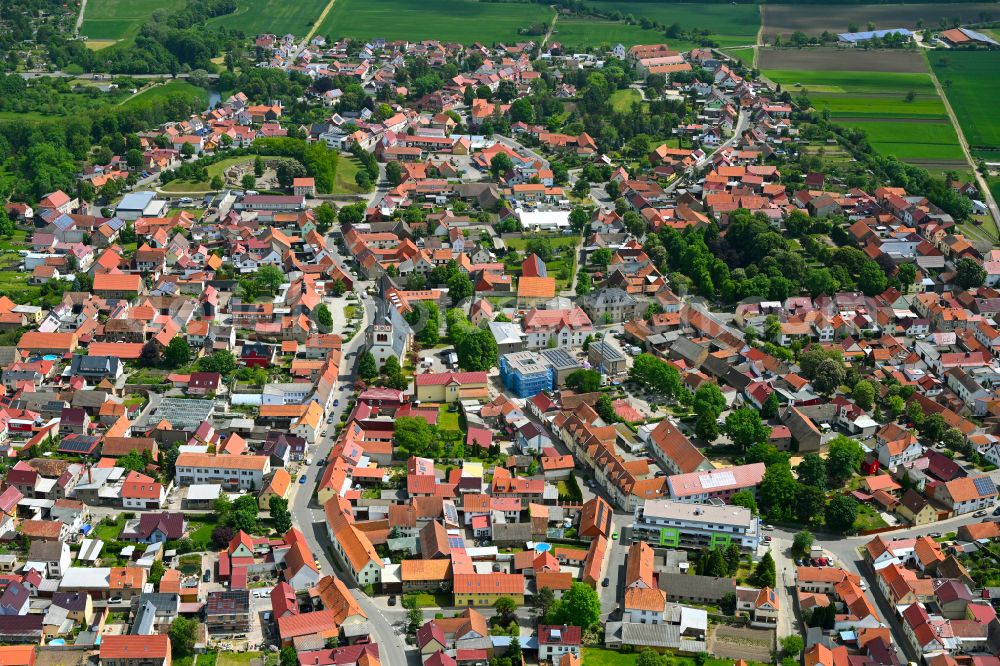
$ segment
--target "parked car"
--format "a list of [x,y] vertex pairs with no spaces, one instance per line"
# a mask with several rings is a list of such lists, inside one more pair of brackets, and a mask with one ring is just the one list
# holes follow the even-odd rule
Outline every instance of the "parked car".
[[307,477],[304,473],[301,477],[300,475],[298,482],[301,484],[305,484],[307,479]]
[[934,539],[940,538],[943,535],[939,532],[932,532],[927,535],[931,538]]
[[211,571],[207,569],[204,571],[203,580],[205,582],[209,582],[211,579]]
[[610,579],[606,577],[605,577],[602,582],[602,587],[609,587],[610,583]]
[[821,566],[818,558],[811,558],[810,560],[810,564],[815,567],[817,567]]
[[335,399],[333,402],[333,406],[336,407],[338,407],[340,403],[339,404],[339,399]]
[[1000,506],[998,506],[992,513],[992,515],[996,516],[1000,516]]
[[388,598],[388,605],[391,606],[395,606],[396,604],[396,596],[391,594]]
[[772,531],[775,529],[773,525],[769,524],[764,524],[761,529],[767,531]]
[[976,512],[973,514],[973,517],[982,517],[987,515],[987,511],[985,510],[981,510]]

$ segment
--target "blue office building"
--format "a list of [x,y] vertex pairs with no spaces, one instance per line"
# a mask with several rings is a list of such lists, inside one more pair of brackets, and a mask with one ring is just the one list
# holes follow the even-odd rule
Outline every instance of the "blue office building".
[[523,351],[506,354],[500,358],[500,371],[501,379],[505,388],[519,398],[530,398],[543,391],[553,390],[555,380],[555,372],[541,355],[528,351]]

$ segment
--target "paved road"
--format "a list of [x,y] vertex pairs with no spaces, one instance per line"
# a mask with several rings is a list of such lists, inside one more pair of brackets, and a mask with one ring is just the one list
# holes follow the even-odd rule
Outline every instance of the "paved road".
[[[319,560],[325,573],[336,575],[350,587],[359,604],[368,617],[373,631],[372,639],[380,645],[380,661],[388,666],[412,666],[420,661],[414,652],[406,650],[399,630],[392,624],[402,619],[402,614],[393,614],[380,608],[336,565],[330,546],[324,512],[313,500],[316,483],[323,469],[320,463],[328,456],[333,444],[333,424],[337,424],[346,407],[347,399],[341,399],[341,404],[332,409],[333,422],[318,444],[311,451],[312,465],[303,468],[302,473],[306,475],[306,484],[297,484],[291,507],[294,522],[303,532],[311,549]],[[344,346],[344,360],[338,384],[343,385],[353,382],[356,354],[365,341],[362,333]],[[374,316],[374,307],[371,299],[365,298],[364,302],[364,329]],[[361,292],[368,285],[360,282],[355,285]],[[347,395],[338,387],[338,395]]]
[[[873,573],[858,551],[874,536],[845,537],[827,534],[816,534],[815,544],[822,547],[835,559],[836,563],[847,571],[859,575],[867,584],[866,595],[880,613],[883,621],[893,632],[897,649],[901,646],[905,654],[903,661],[919,661],[911,652],[893,609],[879,594],[874,592],[876,583]],[[961,525],[986,520],[982,518],[973,518],[970,513],[919,527],[904,528],[883,534],[883,538],[888,539],[912,538],[938,532],[943,534],[955,531]],[[784,559],[788,559],[787,551],[791,546],[795,531],[777,527],[772,533],[774,541],[773,553],[784,551]],[[777,571],[780,580],[787,585],[794,584],[794,569],[788,573],[788,580],[782,578],[783,572],[776,555]],[[793,562],[786,566],[795,566]]]

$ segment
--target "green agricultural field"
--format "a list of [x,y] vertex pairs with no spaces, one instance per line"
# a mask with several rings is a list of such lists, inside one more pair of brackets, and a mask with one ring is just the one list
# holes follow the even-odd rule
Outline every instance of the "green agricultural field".
[[[891,154],[903,160],[933,169],[935,162],[946,163],[947,169],[963,159],[957,136],[948,119],[943,102],[937,95],[929,74],[894,72],[788,70],[766,70],[766,76],[794,95],[801,91],[805,93],[816,110],[828,110],[834,120],[842,124],[864,130],[875,149],[884,154]],[[905,101],[911,91],[914,96],[913,101]]]
[[301,37],[305,36],[319,18],[329,0],[296,0],[292,2],[285,0],[238,0],[237,10],[233,14],[217,17],[207,22],[211,26],[222,26],[243,31],[249,35],[255,35],[263,33],[272,33],[280,36],[288,33]]
[[736,58],[743,62],[748,67],[753,65],[754,53],[754,47],[745,47],[743,48],[737,48],[725,49],[723,52],[728,55]]
[[876,93],[891,91],[903,91],[914,90],[917,94],[934,91],[933,84],[927,74],[890,72],[785,70],[775,70],[769,69],[765,73],[770,79],[790,89],[796,84],[809,87],[818,87],[827,92]]
[[[721,46],[744,46],[756,43],[756,34],[760,25],[760,14],[756,4],[712,4],[678,3],[661,1],[635,2],[620,2],[616,0],[594,0],[586,3],[605,11],[618,11],[626,15],[631,15],[637,19],[644,17],[668,26],[676,24],[685,30],[704,29],[710,31],[711,38]],[[675,40],[665,39],[669,43],[673,45]],[[650,33],[659,36],[655,31]]]
[[1000,89],[995,85],[983,83],[990,81],[995,81],[1000,64],[1000,52],[990,51],[936,51],[929,54],[931,64],[949,99],[970,148],[1000,149],[1000,124],[997,120],[997,110],[1000,106]]
[[558,42],[563,45],[564,49],[581,51],[590,48],[611,47],[618,43],[628,46],[644,43],[654,43],[666,41],[660,33],[652,30],[646,30],[637,25],[629,25],[621,22],[581,18],[560,17],[553,31],[552,41]]
[[120,106],[127,107],[162,99],[178,94],[183,94],[199,98],[203,104],[207,106],[209,98],[209,94],[207,90],[182,80],[175,80],[148,88],[133,97],[122,102]]
[[347,37],[362,39],[376,38],[417,40],[430,39],[468,43],[479,41],[489,44],[530,39],[539,40],[539,35],[530,36],[518,33],[520,29],[551,22],[555,13],[548,6],[531,3],[486,3],[475,0],[436,0],[432,3],[409,0],[336,0],[331,10],[320,26],[318,33],[332,38]]
[[81,33],[95,40],[119,40],[133,37],[155,10],[162,9],[172,12],[184,7],[186,0],[88,0]]
[[[873,118],[940,119],[948,117],[942,102],[934,93],[921,93],[911,102],[905,102],[906,92],[892,91],[883,95],[871,94],[845,94],[814,93],[806,86],[808,96],[814,108],[821,110],[828,109],[834,118],[853,117]],[[798,88],[787,88],[793,94],[797,92]]]

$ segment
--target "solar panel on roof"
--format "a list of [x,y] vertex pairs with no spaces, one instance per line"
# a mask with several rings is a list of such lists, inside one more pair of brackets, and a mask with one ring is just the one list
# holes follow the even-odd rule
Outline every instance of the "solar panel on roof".
[[973,479],[976,488],[980,496],[987,496],[995,493],[995,485],[993,481],[990,477],[982,477]]
[[70,439],[68,438],[61,441],[58,448],[62,451],[77,452],[81,453],[88,452],[93,448],[95,441],[90,438],[76,438]]
[[735,478],[731,470],[709,474],[700,475],[699,480],[703,488],[714,488],[731,485],[735,485]]

